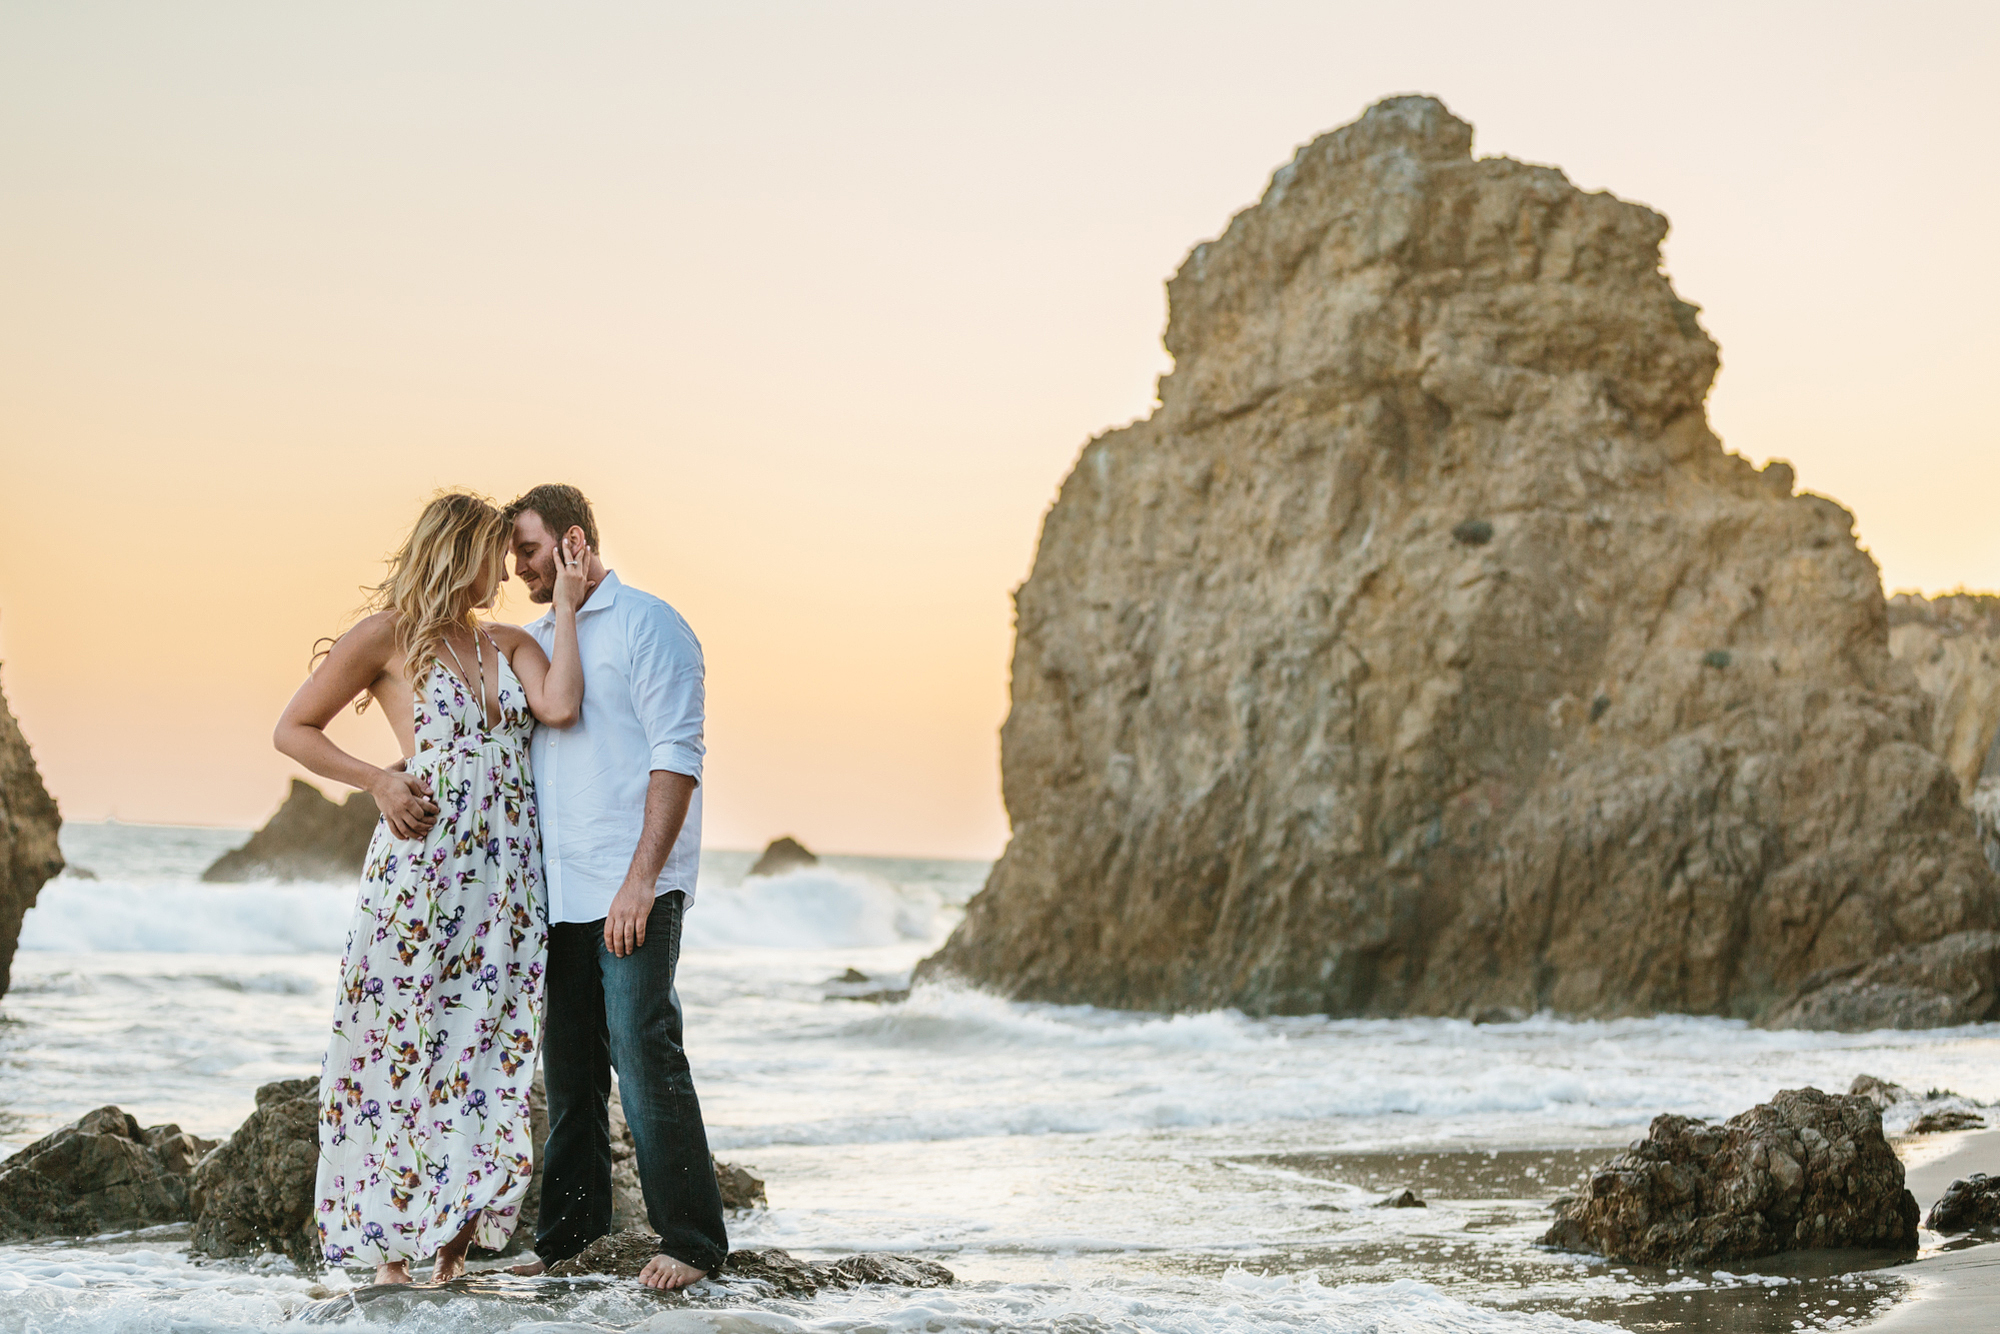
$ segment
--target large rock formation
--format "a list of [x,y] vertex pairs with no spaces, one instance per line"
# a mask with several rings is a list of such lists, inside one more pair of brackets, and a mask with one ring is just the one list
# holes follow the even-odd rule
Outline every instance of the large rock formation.
[[114,1106],[104,1106],[28,1146],[0,1164],[0,1241],[56,1236],[87,1236],[110,1230],[184,1221],[188,1214],[188,1175],[198,1159],[215,1146],[170,1124],[142,1129],[131,1115]]
[[203,872],[203,881],[238,882],[259,879],[335,881],[359,877],[380,813],[370,793],[352,792],[342,804],[336,804],[303,780],[293,779],[288,796],[274,816],[241,847],[225,853]]
[[1494,1006],[1600,1015],[1668,1010],[1758,1016],[1791,998],[1811,975],[2000,923],[2000,897],[1951,770],[1927,748],[1930,701],[1890,656],[1880,579],[1842,507],[1723,450],[1703,415],[1718,350],[1659,269],[1666,220],[1646,207],[1575,188],[1557,169],[1471,155],[1471,128],[1429,97],[1402,97],[1303,148],[1219,240],[1198,246],[1169,285],[1171,372],[1152,417],[1089,442],[1046,519],[1032,575],[1022,588],[1002,761],[1013,839],[963,923],[924,972],[957,974],[1018,997],[1158,1008],[1234,1005],[1261,1012],[1474,1014]]
[[1919,1207],[1905,1184],[1904,1168],[1883,1134],[1879,1110],[1868,1097],[1831,1095],[1809,1088],[1787,1091],[1719,1126],[1672,1114],[1656,1117],[1645,1139],[1594,1171],[1584,1194],[1563,1203],[1543,1243],[1633,1262],[1697,1265],[1754,1258],[1786,1250],[1844,1248],[1915,1250]]
[[22,918],[35,902],[42,884],[62,870],[64,863],[57,842],[61,822],[56,803],[45,788],[26,741],[0,693],[0,996],[7,991]]

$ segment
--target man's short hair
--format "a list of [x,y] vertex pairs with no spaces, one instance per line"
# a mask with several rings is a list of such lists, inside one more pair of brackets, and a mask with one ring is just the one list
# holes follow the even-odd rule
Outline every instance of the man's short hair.
[[540,517],[558,543],[571,526],[581,528],[591,551],[601,552],[598,531],[590,503],[578,488],[565,484],[543,484],[531,488],[507,506],[503,514],[509,525],[522,513],[532,511]]

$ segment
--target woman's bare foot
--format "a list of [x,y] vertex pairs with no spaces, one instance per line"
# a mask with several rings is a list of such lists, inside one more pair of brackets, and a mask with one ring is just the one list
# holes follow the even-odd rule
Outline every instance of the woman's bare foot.
[[463,1275],[465,1271],[465,1260],[479,1220],[476,1213],[452,1239],[443,1245],[436,1254],[432,1283],[441,1284],[449,1282]]
[[374,1281],[376,1285],[410,1284],[412,1280],[407,1261],[398,1261],[377,1266]]
[[527,1277],[539,1276],[546,1271],[547,1265],[542,1261],[538,1259],[533,1261],[514,1265],[509,1267],[507,1272],[513,1275]]
[[651,1258],[644,1267],[638,1277],[640,1282],[655,1289],[670,1290],[685,1288],[706,1277],[706,1271],[696,1269],[668,1255],[658,1254]]

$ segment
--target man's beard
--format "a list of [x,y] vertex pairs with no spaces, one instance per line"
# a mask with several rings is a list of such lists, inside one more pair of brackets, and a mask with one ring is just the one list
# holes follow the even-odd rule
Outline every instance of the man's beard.
[[546,570],[531,567],[531,571],[535,576],[535,581],[528,591],[531,604],[548,604],[553,602],[556,572],[553,560]]

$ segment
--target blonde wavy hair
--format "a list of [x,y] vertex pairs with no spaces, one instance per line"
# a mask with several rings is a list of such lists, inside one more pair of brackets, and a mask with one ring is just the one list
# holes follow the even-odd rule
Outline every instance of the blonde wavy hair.
[[[440,492],[427,503],[401,548],[389,558],[387,576],[370,591],[360,617],[386,610],[394,614],[395,643],[402,654],[404,675],[413,689],[438,657],[448,631],[457,627],[476,634],[474,612],[497,586],[508,528],[501,511],[484,497],[468,493]],[[357,711],[365,710],[370,697],[365,693],[357,703]],[[314,665],[328,649],[319,647]]]

